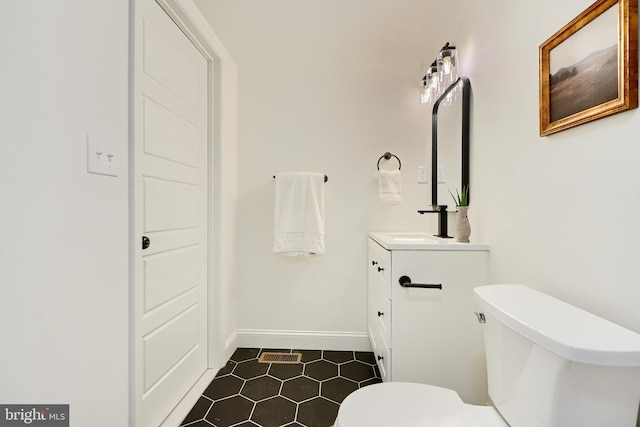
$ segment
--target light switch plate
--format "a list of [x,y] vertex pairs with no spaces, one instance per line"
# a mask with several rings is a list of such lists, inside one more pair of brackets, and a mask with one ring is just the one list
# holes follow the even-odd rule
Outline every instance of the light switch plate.
[[418,166],[417,173],[417,183],[421,184],[425,184],[428,183],[427,167],[425,166]]
[[446,183],[446,167],[444,166],[438,166],[437,171],[437,183],[442,184]]
[[118,162],[118,157],[116,154],[112,144],[108,144],[102,141],[98,140],[98,138],[87,135],[87,172],[91,173],[117,177]]

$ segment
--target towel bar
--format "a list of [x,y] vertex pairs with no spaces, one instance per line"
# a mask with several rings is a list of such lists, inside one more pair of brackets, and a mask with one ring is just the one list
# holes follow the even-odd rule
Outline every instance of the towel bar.
[[380,162],[383,158],[387,160],[388,160],[392,157],[394,157],[398,160],[399,166],[398,170],[402,169],[401,168],[401,162],[399,158],[395,155],[390,153],[391,152],[387,152],[382,156],[380,157],[377,163],[377,169],[380,170]]
[[[324,175],[324,182],[327,182],[328,180],[328,179],[327,175]],[[274,174],[273,178],[275,179],[276,177]]]

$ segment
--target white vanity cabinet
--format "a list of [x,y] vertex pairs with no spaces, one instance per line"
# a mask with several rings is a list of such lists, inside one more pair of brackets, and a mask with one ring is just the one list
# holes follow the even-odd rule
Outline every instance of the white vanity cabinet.
[[[456,243],[450,239],[407,237],[407,233],[370,233],[368,254],[368,333],[383,381],[401,381],[426,383],[455,390],[466,403],[483,405],[487,403],[486,371],[482,330],[475,313],[478,309],[472,297],[473,287],[487,284],[489,245]],[[412,285],[443,286],[440,288],[403,287],[400,283],[402,276],[409,277]],[[393,239],[388,235],[406,237]]]

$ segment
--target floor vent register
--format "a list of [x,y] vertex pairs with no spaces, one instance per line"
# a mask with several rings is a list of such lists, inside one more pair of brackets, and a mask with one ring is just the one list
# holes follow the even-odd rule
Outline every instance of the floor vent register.
[[260,363],[286,364],[297,364],[301,363],[302,353],[292,353],[270,352],[263,352],[260,357],[258,361]]

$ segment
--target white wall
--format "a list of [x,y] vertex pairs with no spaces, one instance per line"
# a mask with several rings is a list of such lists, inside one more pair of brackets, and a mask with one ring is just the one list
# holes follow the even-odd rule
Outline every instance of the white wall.
[[[640,232],[635,211],[640,207],[639,170],[640,147],[636,136],[640,129],[640,112],[636,109],[542,138],[538,136],[538,46],[592,3],[588,0],[573,0],[565,3],[546,0],[534,4],[500,1],[488,8],[473,4],[458,25],[465,30],[458,39],[471,59],[464,66],[473,83],[473,179],[475,189],[473,215],[477,238],[490,242],[492,250],[492,279],[496,282],[521,282],[529,284],[640,333],[640,289],[637,285],[640,269]],[[506,17],[498,27],[493,20],[500,10]],[[499,72],[507,59],[509,71]]]
[[[416,168],[427,159],[430,111],[418,105],[417,82],[445,40],[458,44],[463,73],[470,77],[472,88],[472,239],[491,243],[492,281],[527,283],[640,332],[640,288],[636,285],[639,269],[640,232],[635,219],[640,202],[637,186],[640,171],[635,167],[640,149],[635,137],[640,126],[637,109],[544,138],[538,136],[538,45],[591,4],[590,0],[519,2],[500,0],[479,3],[466,1],[434,2],[367,0],[308,2],[296,0],[261,1],[257,0],[195,0],[237,62],[239,71],[239,210],[238,257],[239,325],[240,329],[364,332],[366,313],[366,233],[371,230],[435,230],[435,219],[416,214],[416,210],[428,206],[428,188],[415,184]],[[311,259],[287,259],[271,254],[273,231],[273,173],[290,170],[310,170],[326,173],[326,256]],[[403,162],[404,201],[400,207],[383,206],[376,200],[375,163],[386,150],[398,155]]]
[[[32,0],[6,0],[0,7],[0,51],[2,55],[0,78],[0,335],[3,361],[0,365],[0,403],[70,404],[72,426],[126,426],[128,422],[128,291],[128,184],[127,165],[128,115],[128,0],[109,0],[44,2]],[[86,134],[114,144],[118,152],[121,173],[115,178],[86,173]]]
[[[430,205],[428,186],[415,184],[417,165],[426,163],[430,112],[418,103],[418,81],[443,41],[428,42],[427,14],[406,4],[402,8],[387,1],[349,2],[244,1],[230,2],[196,1],[238,64],[239,86],[239,207],[238,262],[239,326],[240,330],[334,332],[364,334],[366,321],[366,234],[369,230],[412,229],[430,230],[435,228],[435,217],[418,215],[416,211]],[[326,184],[326,255],[312,259],[300,258],[291,259],[273,255],[273,173],[289,170],[309,170],[326,173],[330,179]],[[376,163],[385,151],[393,152],[402,160],[404,175],[403,205],[393,207],[381,204],[377,198]]]

